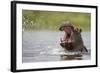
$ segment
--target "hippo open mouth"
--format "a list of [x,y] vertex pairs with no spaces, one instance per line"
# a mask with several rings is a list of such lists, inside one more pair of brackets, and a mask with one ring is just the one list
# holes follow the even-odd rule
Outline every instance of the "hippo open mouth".
[[70,36],[71,38],[71,33],[66,33],[66,34],[63,40],[60,44],[61,46],[67,50],[71,51],[72,50],[73,50],[72,42]]
[[71,33],[67,33],[66,38],[67,39],[69,39],[71,37]]
[[64,23],[63,23],[61,27],[60,26],[59,30],[64,32],[65,33],[63,39],[62,38],[60,39],[61,43],[60,42],[61,47],[69,51],[79,51],[84,52],[82,51],[88,52],[87,48],[84,46],[84,44],[81,34],[82,30],[73,26],[70,22],[66,22]]

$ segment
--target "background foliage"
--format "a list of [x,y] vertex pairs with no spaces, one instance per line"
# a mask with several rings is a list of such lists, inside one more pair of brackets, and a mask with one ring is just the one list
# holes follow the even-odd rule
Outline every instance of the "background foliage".
[[22,19],[23,29],[27,31],[42,30],[47,30],[58,31],[58,29],[62,22],[66,21],[66,20],[70,21],[77,27],[81,28],[85,31],[90,31],[91,21],[91,15],[89,13],[85,13],[73,12],[61,12],[47,11],[42,11],[28,10],[23,10],[22,13]]

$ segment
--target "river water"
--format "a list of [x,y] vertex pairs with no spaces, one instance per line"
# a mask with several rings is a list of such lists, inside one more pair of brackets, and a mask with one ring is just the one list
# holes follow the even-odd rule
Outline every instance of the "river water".
[[[29,32],[23,31],[23,35],[22,39],[23,37],[22,45],[23,49],[22,47],[22,62],[25,63],[39,62],[56,61],[62,61],[66,60],[64,61],[71,60],[69,59],[62,59],[61,55],[63,55],[65,51],[64,50],[59,44],[60,40],[59,40],[62,36],[63,38],[63,32],[58,32],[52,31],[54,32],[50,31],[39,31]],[[91,53],[90,55],[91,49],[90,51],[91,46],[91,43],[90,32],[82,32],[82,36],[84,43],[86,47],[89,51],[88,54],[83,54],[83,55],[80,60],[86,60],[91,59]],[[70,59],[72,60],[76,60],[77,59]]]

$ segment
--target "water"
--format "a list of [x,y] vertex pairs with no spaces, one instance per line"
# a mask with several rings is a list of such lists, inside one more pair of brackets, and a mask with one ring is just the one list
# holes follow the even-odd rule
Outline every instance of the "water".
[[[43,31],[41,31],[27,32],[23,31],[23,41],[22,45],[23,43],[22,56],[22,62],[25,63],[38,62],[51,61],[55,61],[70,60],[77,60],[73,58],[72,59],[72,55],[71,58],[67,58],[66,60],[66,55],[63,60],[62,57],[62,56],[64,53],[65,52],[59,44],[60,40],[59,40],[63,35],[63,33],[61,32]],[[91,47],[90,42],[91,42],[90,39],[90,32],[83,32],[82,35],[83,40],[85,45],[90,52],[90,45]],[[83,55],[83,57],[81,57],[81,61],[82,60],[86,60],[91,58],[91,57],[90,53]],[[80,60],[80,59],[76,59],[79,60]]]

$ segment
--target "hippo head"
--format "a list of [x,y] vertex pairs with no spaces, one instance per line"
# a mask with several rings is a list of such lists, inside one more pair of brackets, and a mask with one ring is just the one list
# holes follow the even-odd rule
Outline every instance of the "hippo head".
[[88,51],[84,45],[81,35],[82,29],[76,28],[69,22],[64,22],[59,29],[60,31],[64,31],[65,33],[64,38],[63,36],[63,40],[61,37],[60,41],[62,41],[60,43],[61,47],[62,47],[67,50],[70,51],[81,51],[81,53],[84,49],[87,53]]
[[72,25],[73,24],[68,21],[65,22],[63,22],[59,29],[60,31],[64,31],[66,33],[66,37],[70,37],[71,33],[74,29],[74,26]]

